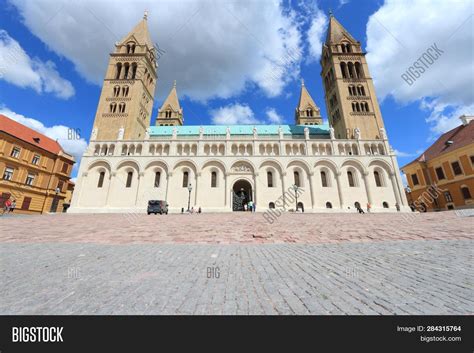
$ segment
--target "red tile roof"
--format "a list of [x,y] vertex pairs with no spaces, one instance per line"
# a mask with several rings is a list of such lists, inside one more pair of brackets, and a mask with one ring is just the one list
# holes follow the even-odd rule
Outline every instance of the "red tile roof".
[[42,149],[50,152],[54,154],[58,154],[62,149],[58,142],[40,133],[5,116],[0,114],[0,130],[6,133],[24,141],[28,143],[36,146]]
[[[426,150],[417,158],[403,167],[407,166],[415,162],[427,162],[445,153],[450,152],[468,145],[474,143],[474,120],[472,120],[466,125],[461,124],[461,125],[447,132],[442,135]],[[452,144],[447,144],[448,141],[452,141]]]

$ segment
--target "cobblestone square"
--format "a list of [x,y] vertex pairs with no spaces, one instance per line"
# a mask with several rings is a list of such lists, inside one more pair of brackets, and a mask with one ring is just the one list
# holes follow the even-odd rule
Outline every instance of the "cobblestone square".
[[344,314],[474,314],[473,270],[473,242],[474,217],[461,217],[453,212],[408,215],[394,214],[284,214],[272,224],[267,223],[261,214],[247,213],[155,216],[110,214],[23,216],[0,217],[0,314]]

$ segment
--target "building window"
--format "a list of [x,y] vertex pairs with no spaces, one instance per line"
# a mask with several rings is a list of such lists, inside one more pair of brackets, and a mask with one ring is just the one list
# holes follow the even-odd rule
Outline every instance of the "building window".
[[463,196],[464,200],[471,199],[471,196],[469,188],[467,186],[463,186],[462,188],[461,186],[461,192]]
[[413,184],[414,185],[419,185],[419,183],[418,176],[416,174],[412,174],[411,176]]
[[267,174],[267,183],[268,187],[273,187],[273,176],[272,172],[268,171]]
[[211,187],[213,188],[217,187],[217,174],[214,170],[211,174]]
[[68,164],[64,162],[62,166],[62,168],[61,172],[63,173],[67,173],[68,169]]
[[187,186],[188,188],[188,180],[189,174],[186,170],[183,174],[182,187],[186,188]]
[[32,197],[24,197],[21,208],[23,210],[29,210],[29,207],[32,199],[30,198]]
[[374,175],[375,181],[377,187],[381,187],[382,186],[381,177],[378,171],[374,171]]
[[326,172],[322,171],[321,172],[321,177],[322,187],[328,187]]
[[456,161],[451,163],[453,170],[453,171],[455,175],[459,175],[463,174],[462,171],[461,167],[458,161]]
[[31,186],[32,186],[34,182],[35,176],[34,174],[29,173],[27,176],[25,183],[26,185]]
[[7,167],[4,172],[3,177],[4,180],[12,180],[14,170],[12,169],[14,168],[11,168]]
[[116,66],[116,74],[115,79],[120,79],[122,67],[122,64],[121,63],[117,63]]
[[154,187],[157,188],[160,186],[161,173],[160,172],[156,172],[155,174]]
[[438,180],[446,179],[445,178],[444,172],[442,167],[439,167],[435,169]]
[[38,155],[34,155],[32,160],[32,164],[37,165],[39,164],[40,156]]
[[294,174],[294,184],[298,187],[300,187],[301,186],[300,181],[300,177],[299,172],[295,171]]
[[120,88],[119,86],[115,86],[114,89],[114,97],[118,97],[120,92]]
[[60,192],[62,192],[64,184],[65,183],[61,180],[58,181],[57,190],[58,188]]
[[354,178],[353,173],[350,171],[347,172],[348,182],[350,187],[355,187]]
[[389,208],[389,207],[388,203],[384,201],[383,204],[383,208]]
[[471,157],[470,155],[470,160],[472,165],[474,166],[474,155],[472,155]]
[[130,188],[132,183],[133,173],[131,170],[127,175],[126,188]]
[[19,147],[14,147],[12,150],[11,154],[10,156],[14,158],[19,158],[20,154],[20,150],[21,151]]
[[103,186],[103,184],[105,176],[105,172],[100,172],[99,177],[98,183],[97,187],[100,188],[104,187]]
[[123,113],[125,112],[126,104],[122,102],[119,104],[119,113]]
[[451,195],[449,191],[445,191],[447,192],[444,192],[444,195],[446,202],[453,202],[452,196]]
[[331,209],[332,208],[332,204],[330,202],[326,202],[326,208]]
[[275,203],[274,202],[270,202],[269,205],[269,209],[275,209]]

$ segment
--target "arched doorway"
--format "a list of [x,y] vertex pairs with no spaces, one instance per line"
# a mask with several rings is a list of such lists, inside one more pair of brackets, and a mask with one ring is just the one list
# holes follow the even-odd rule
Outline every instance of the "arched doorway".
[[232,207],[233,211],[244,211],[244,204],[248,203],[251,200],[253,200],[252,191],[252,187],[249,181],[241,179],[234,183],[232,196]]

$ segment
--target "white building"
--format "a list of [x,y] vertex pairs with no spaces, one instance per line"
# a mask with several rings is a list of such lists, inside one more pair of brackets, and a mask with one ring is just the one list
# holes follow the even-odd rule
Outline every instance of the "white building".
[[[296,209],[296,200],[287,200],[294,185],[298,187],[298,207],[305,212],[355,212],[356,203],[365,209],[369,202],[372,212],[409,210],[395,155],[389,145],[364,57],[360,47],[335,19],[331,17],[328,39],[323,49],[323,60],[329,80],[325,78],[326,96],[330,125],[323,124],[319,109],[303,84],[295,114],[295,125],[183,126],[183,110],[180,105],[175,85],[159,111],[155,126],[149,128],[157,67],[151,41],[148,36],[145,18],[117,47],[111,58],[99,104],[89,147],[82,158],[70,212],[146,212],[148,200],[167,200],[171,212],[178,212],[189,207],[201,207],[204,212],[227,212],[241,210],[245,202],[252,200],[257,206],[257,212],[280,206],[283,198],[287,205],[286,209]],[[346,77],[338,63],[346,54],[335,41],[351,41],[343,47],[351,52],[351,60],[361,61],[357,68],[357,77]],[[353,112],[345,113],[347,107],[352,107]],[[362,93],[355,98],[351,95],[358,92]],[[366,75],[358,77],[362,69]]]

